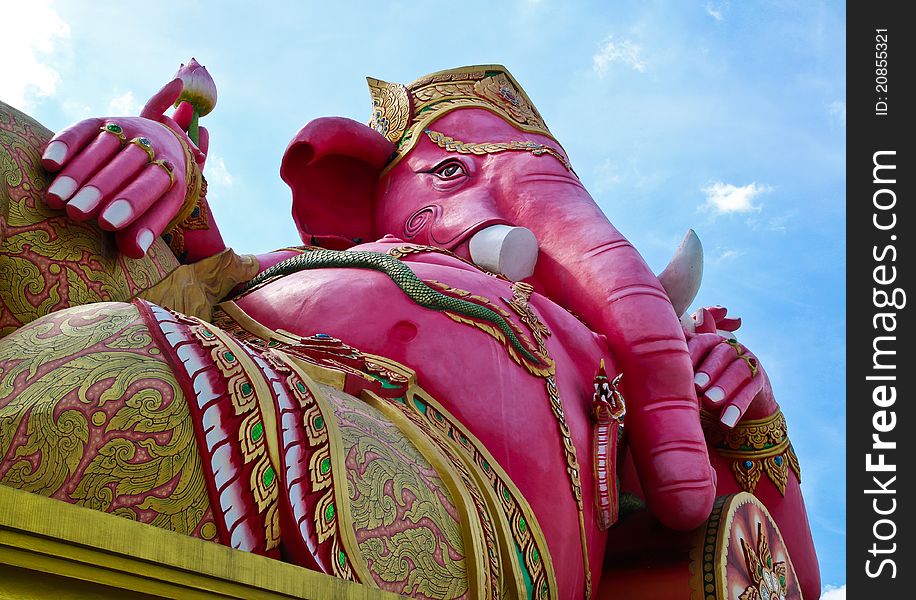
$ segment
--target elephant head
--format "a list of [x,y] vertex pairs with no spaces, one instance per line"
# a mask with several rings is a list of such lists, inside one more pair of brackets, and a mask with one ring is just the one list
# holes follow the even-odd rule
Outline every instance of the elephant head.
[[581,318],[594,331],[605,336],[624,378],[628,404],[627,424],[630,446],[649,506],[662,522],[675,529],[694,529],[709,516],[716,488],[698,415],[692,368],[678,314],[662,285],[627,239],[612,225],[579,180],[560,144],[553,138],[533,104],[503,66],[480,66],[435,73],[406,86],[369,79],[374,105],[371,127],[343,118],[321,118],[310,123],[290,142],[280,172],[293,191],[293,216],[305,242],[339,248],[391,234],[408,242],[442,247],[515,279],[526,278],[548,297]]

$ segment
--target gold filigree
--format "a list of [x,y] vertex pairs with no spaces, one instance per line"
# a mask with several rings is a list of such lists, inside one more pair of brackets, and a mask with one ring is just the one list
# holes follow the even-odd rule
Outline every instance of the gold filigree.
[[762,419],[741,421],[734,428],[730,430],[719,425],[717,419],[712,415],[705,412],[701,415],[704,430],[710,443],[719,448],[737,451],[753,451],[764,450],[785,442],[788,438],[787,427],[784,414],[778,409],[774,414]]
[[204,189],[203,176],[192,150],[184,138],[171,128],[163,124],[159,124],[174,136],[183,149],[185,161],[185,193],[182,205],[178,212],[166,226],[165,231],[169,231],[179,224],[185,221],[194,211],[198,207],[202,189]]
[[788,591],[787,580],[788,571],[786,563],[782,561],[774,563],[762,522],[757,522],[757,541],[756,548],[752,547],[742,536],[741,544],[748,572],[753,582],[739,595],[738,600],[756,600],[771,599],[775,600],[785,598]]
[[502,65],[483,65],[447,70],[423,77],[406,86],[386,82],[369,78],[369,85],[373,103],[373,115],[369,124],[397,145],[396,154],[385,170],[392,167],[414,147],[423,131],[434,121],[454,110],[465,108],[481,108],[499,116],[520,130],[553,138],[542,118],[522,88]]
[[116,249],[113,237],[88,221],[78,222],[66,217],[62,211],[48,208],[43,197],[51,177],[40,165],[41,151],[51,137],[51,132],[24,114],[0,102],[0,337],[37,318],[63,308],[104,301],[127,301],[143,290],[150,288],[178,266],[177,260],[161,239],[156,239],[145,257],[136,260],[127,258]]
[[509,80],[506,73],[500,73],[493,76],[480,79],[474,83],[474,90],[477,95],[487,100],[510,114],[513,120],[525,126],[542,129],[547,129],[543,119],[526,96],[520,93],[518,88],[514,82]]
[[409,414],[410,419],[419,426],[426,436],[441,446],[455,447],[464,455],[466,464],[472,469],[484,486],[489,485],[492,492],[486,496],[493,507],[503,515],[509,541],[503,549],[510,556],[515,555],[521,558],[530,586],[530,593],[517,592],[511,595],[522,595],[543,599],[555,597],[555,581],[551,561],[539,523],[521,493],[481,443],[475,438],[453,416],[426,394],[418,390],[407,394],[411,401],[392,403],[393,406]]
[[399,84],[394,84],[371,78],[367,78],[373,103],[373,113],[369,125],[388,140],[396,144],[405,133],[409,124],[411,115],[411,101],[406,87]]
[[210,514],[204,477],[195,442],[194,428],[182,391],[133,305],[104,303],[58,311],[23,327],[0,341],[0,457],[0,483],[190,535],[201,531]]
[[461,154],[473,154],[478,155],[495,154],[507,151],[520,151],[529,152],[535,156],[540,156],[546,154],[555,158],[569,171],[573,171],[572,166],[563,154],[549,146],[531,141],[487,142],[470,143],[461,141],[436,131],[425,128],[424,132],[431,141],[441,148],[449,152],[455,152]]
[[451,493],[433,468],[408,439],[373,408],[361,402],[341,402],[339,395],[334,407],[347,459],[351,517],[359,535],[361,554],[371,563],[374,576],[388,587],[393,584],[400,586],[399,593],[437,598],[458,598],[468,593],[465,555],[466,549]]
[[774,414],[766,418],[741,422],[730,430],[720,425],[712,414],[701,412],[701,420],[708,443],[724,457],[732,459],[731,468],[736,480],[744,491],[753,493],[762,475],[765,473],[780,493],[784,496],[788,480],[788,472],[790,467],[801,482],[800,464],[788,437],[786,421],[781,411],[777,410]]

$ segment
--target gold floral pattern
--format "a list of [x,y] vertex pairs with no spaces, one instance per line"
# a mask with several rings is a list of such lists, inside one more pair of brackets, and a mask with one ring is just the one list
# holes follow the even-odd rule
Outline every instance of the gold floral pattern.
[[101,301],[127,301],[143,290],[152,287],[178,266],[177,260],[161,239],[156,239],[145,258],[129,259],[118,251],[111,235],[89,222],[76,222],[66,217],[63,211],[53,210],[46,206],[43,195],[51,178],[40,165],[40,152],[51,137],[51,132],[26,115],[0,102],[0,338],[19,327],[55,310]]
[[30,323],[0,341],[0,483],[185,534],[211,539],[216,536],[192,423],[184,395],[135,308],[128,304],[100,303],[56,312]]
[[334,409],[344,448],[352,520],[362,555],[371,566],[373,577],[382,588],[402,594],[446,599],[463,597],[468,591],[464,545],[458,514],[450,493],[435,470],[399,431],[392,428],[382,415],[362,402],[346,400],[336,394]]

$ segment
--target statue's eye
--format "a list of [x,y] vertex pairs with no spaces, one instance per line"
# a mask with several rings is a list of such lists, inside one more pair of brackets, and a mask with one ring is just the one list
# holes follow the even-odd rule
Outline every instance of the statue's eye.
[[467,175],[464,167],[461,162],[453,159],[434,168],[432,171],[436,176],[443,180],[450,181]]

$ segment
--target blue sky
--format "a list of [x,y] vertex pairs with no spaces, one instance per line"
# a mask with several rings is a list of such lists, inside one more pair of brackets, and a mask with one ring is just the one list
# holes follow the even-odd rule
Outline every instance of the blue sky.
[[193,55],[209,68],[221,94],[215,112],[203,120],[213,135],[207,171],[211,203],[227,242],[239,251],[258,252],[299,242],[289,214],[290,196],[277,174],[282,152],[293,134],[311,118],[336,114],[366,121],[370,107],[364,76],[406,83],[428,72],[467,64],[504,63],[520,81],[570,155],[578,173],[608,215],[659,272],[687,229],[695,228],[706,247],[706,274],[697,305],[722,304],[745,320],[738,337],[758,355],[769,372],[803,467],[803,484],[825,584],[832,599],[845,598],[845,3],[820,2],[647,1],[578,3],[555,0],[444,3],[360,2],[25,2],[0,0],[4,17],[27,25],[5,32],[0,42],[4,65],[0,96],[56,130],[86,116],[132,114]]

